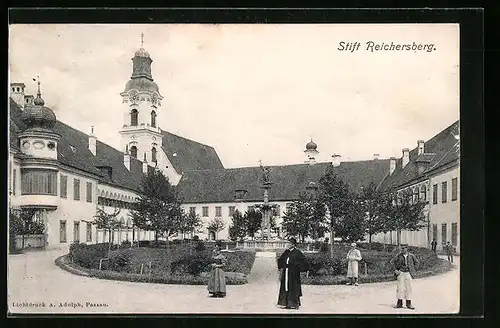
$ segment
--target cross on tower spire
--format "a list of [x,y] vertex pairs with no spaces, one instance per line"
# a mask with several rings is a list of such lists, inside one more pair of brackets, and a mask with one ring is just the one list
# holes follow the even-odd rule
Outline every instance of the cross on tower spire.
[[40,82],[39,75],[37,75],[37,83],[38,87],[37,92],[37,96],[41,97],[40,84],[41,84]]
[[143,48],[144,37],[144,33],[141,33],[141,48]]

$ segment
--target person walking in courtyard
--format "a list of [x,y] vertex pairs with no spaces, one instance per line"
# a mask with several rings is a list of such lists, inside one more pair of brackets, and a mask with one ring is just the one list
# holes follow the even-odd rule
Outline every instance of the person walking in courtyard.
[[449,262],[453,263],[453,259],[454,251],[453,247],[450,243],[449,241],[448,241],[445,247],[446,254]]
[[406,301],[406,307],[409,309],[415,309],[411,303],[412,289],[412,280],[415,274],[417,268],[419,264],[417,257],[413,254],[408,251],[408,246],[405,244],[401,244],[401,252],[395,257],[391,260],[391,264],[395,266],[395,274],[397,278],[397,303],[395,308],[403,308],[403,299],[407,300]]
[[225,273],[223,269],[226,264],[226,260],[225,256],[221,253],[221,244],[219,240],[215,245],[215,249],[213,250],[212,261],[212,267],[209,278],[208,285],[208,290],[211,297],[226,297],[226,288]]
[[280,278],[280,287],[278,299],[278,305],[283,306],[287,309],[299,309],[301,304],[300,299],[302,295],[301,285],[300,272],[307,271],[308,264],[304,254],[296,248],[297,241],[294,237],[289,239],[288,247],[278,259],[278,267],[281,271]]
[[435,253],[436,253],[437,243],[437,242],[434,238],[431,243],[431,250]]
[[347,272],[347,277],[350,281],[346,285],[351,285],[358,286],[358,273],[359,261],[362,259],[360,251],[356,248],[356,243],[352,243],[351,248],[347,254],[348,267]]

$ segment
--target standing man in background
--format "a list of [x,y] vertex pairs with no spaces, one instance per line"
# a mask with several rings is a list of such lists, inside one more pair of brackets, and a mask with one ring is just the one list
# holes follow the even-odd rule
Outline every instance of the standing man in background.
[[351,280],[347,283],[347,285],[351,285],[358,286],[358,281],[359,261],[362,259],[360,251],[356,248],[357,244],[352,242],[351,247],[351,251],[350,249],[347,255],[348,266],[347,273],[347,278]]

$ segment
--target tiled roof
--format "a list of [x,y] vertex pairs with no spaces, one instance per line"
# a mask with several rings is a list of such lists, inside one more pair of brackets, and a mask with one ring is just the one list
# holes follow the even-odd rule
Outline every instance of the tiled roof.
[[[394,172],[384,180],[380,186],[381,190],[389,190],[397,188],[421,177],[425,177],[426,173],[432,170],[450,163],[459,159],[459,154],[456,150],[457,141],[454,136],[459,134],[459,120],[451,125],[426,142],[424,145],[424,154],[418,155],[418,146],[409,152],[409,163],[402,169],[402,158],[396,159],[396,168]],[[425,165],[425,169],[419,174],[417,166],[418,161],[420,165]]]
[[191,170],[220,169],[224,168],[214,148],[197,142],[192,140],[181,137],[166,131],[162,131],[163,136],[162,145],[163,150],[174,167],[174,168],[180,175],[183,172]]
[[[142,177],[142,162],[135,158],[131,158],[131,167],[129,172],[123,163],[123,153],[108,145],[99,141],[96,144],[96,156],[93,155],[88,148],[88,135],[80,131],[75,129],[64,123],[57,121],[53,131],[62,137],[58,143],[58,159],[61,163],[98,176],[100,181],[105,183],[132,190],[139,191]],[[10,102],[10,139],[11,148],[17,145],[17,134],[26,128],[20,119],[22,112],[20,108],[12,99]],[[112,167],[112,180],[97,167],[106,166]]]
[[[246,195],[242,201],[262,201],[263,193],[261,181],[262,173],[260,167],[245,167],[241,168],[203,170],[186,171],[178,185],[183,201],[188,203],[211,202],[234,202],[235,190],[247,190]],[[330,163],[318,163],[314,165],[302,164],[270,167],[270,178],[273,183],[269,193],[269,201],[284,201],[297,199],[300,192],[305,191],[310,182],[318,183],[325,172]],[[359,191],[362,186],[366,185],[372,181],[378,185],[389,172],[389,161],[380,159],[367,161],[351,162],[344,162],[334,168],[338,176],[345,181],[353,191]]]

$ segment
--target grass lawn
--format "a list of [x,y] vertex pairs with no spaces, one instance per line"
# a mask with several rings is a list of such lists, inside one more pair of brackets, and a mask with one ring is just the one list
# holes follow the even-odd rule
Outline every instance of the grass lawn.
[[[69,258],[75,266],[86,269],[94,276],[117,280],[161,282],[166,283],[201,284],[205,283],[207,279],[207,274],[210,270],[211,257],[213,246],[206,245],[205,247],[197,248],[195,243],[174,243],[156,247],[139,247],[114,249],[108,253],[108,244],[91,245],[79,244],[72,245],[70,249]],[[255,259],[255,252],[241,251],[223,252],[227,259],[227,264],[223,271],[234,274],[228,274],[229,284],[237,284],[246,283],[246,277],[250,272]],[[108,258],[102,264],[102,270],[99,270],[99,261],[104,258]]]

